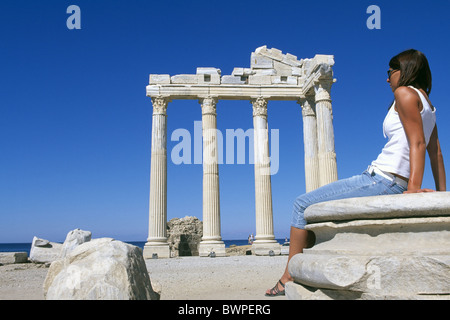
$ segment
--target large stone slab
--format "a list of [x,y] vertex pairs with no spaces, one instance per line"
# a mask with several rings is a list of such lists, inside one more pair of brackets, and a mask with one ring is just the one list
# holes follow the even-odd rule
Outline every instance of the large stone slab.
[[305,218],[308,223],[312,223],[326,221],[337,221],[363,219],[370,219],[408,217],[413,217],[450,216],[450,194],[447,192],[434,192],[432,193],[406,194],[356,198],[345,199],[320,203],[311,206],[305,210]]
[[437,193],[413,194],[360,198],[331,201],[310,206],[304,214],[308,222],[306,228],[316,235],[316,245],[295,256],[289,261],[289,271],[296,282],[289,285],[286,293],[289,299],[320,299],[324,298],[339,299],[438,299],[450,297],[450,204],[450,193],[441,192]]

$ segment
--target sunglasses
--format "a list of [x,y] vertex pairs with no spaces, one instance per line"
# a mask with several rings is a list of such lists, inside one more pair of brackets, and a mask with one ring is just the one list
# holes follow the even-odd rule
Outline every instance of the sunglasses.
[[396,71],[400,71],[397,69],[391,69],[387,71],[388,77],[390,78],[392,74]]

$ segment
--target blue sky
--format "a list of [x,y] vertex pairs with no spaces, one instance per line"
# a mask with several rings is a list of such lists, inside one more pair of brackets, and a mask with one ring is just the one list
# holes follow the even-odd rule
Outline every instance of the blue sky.
[[[450,30],[450,1],[246,1],[147,1],[51,0],[33,1],[1,0],[0,9],[0,242],[31,242],[34,235],[54,241],[63,241],[68,231],[78,228],[92,231],[94,237],[108,236],[125,241],[145,241],[148,233],[148,213],[152,106],[145,93],[149,74],[193,74],[197,67],[215,67],[230,75],[234,67],[250,67],[250,53],[263,44],[303,58],[312,58],[316,54],[335,55],[334,75],[337,81],[332,88],[335,140],[339,179],[361,173],[379,153],[385,142],[382,132],[382,123],[393,95],[386,81],[389,58],[406,49],[415,48],[427,54],[433,74],[433,88],[430,98],[437,109],[439,134],[447,168],[450,148],[448,77],[450,70],[448,34]],[[301,109],[295,102],[270,102],[268,106],[269,128],[279,130],[279,171],[272,178],[275,235],[278,239],[288,236],[293,200],[305,190]],[[219,166],[221,201],[222,238],[227,239],[242,239],[255,232],[254,185],[253,165],[247,164],[223,164]],[[175,165],[168,159],[168,219],[190,215],[202,218],[202,168],[201,164]],[[201,121],[201,110],[198,101],[176,100],[168,105],[168,153],[179,141],[170,141],[170,134],[181,127],[193,133],[195,121]],[[218,130],[252,128],[252,109],[249,101],[218,101]],[[377,4],[381,10],[381,30],[369,30],[366,25],[368,5]],[[81,30],[68,30],[66,8],[73,4],[81,8]],[[435,188],[428,162],[423,186]]]

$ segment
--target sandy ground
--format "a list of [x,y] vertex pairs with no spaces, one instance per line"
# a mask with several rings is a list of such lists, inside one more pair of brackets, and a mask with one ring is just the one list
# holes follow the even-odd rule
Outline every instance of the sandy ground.
[[[274,298],[264,297],[265,290],[273,286],[278,280],[284,270],[287,260],[287,256],[259,256],[248,255],[244,256],[235,256],[211,258],[207,257],[186,257],[166,259],[148,259],[146,263],[152,284],[157,291],[161,290],[161,300],[261,300],[265,299],[278,300],[287,300],[284,296]],[[42,286],[48,270],[46,266],[30,263],[24,264],[13,264],[0,266],[0,300],[37,300],[44,299]]]

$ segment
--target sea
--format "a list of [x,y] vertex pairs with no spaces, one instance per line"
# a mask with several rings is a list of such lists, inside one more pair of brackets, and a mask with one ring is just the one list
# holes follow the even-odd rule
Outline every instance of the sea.
[[[0,243],[0,252],[26,252],[30,255],[31,243]],[[243,240],[223,240],[227,249],[232,245],[240,246],[249,244],[247,239]],[[134,245],[143,249],[146,242],[144,241],[123,241],[125,242]],[[286,239],[276,239],[279,244],[283,245],[286,241]]]

